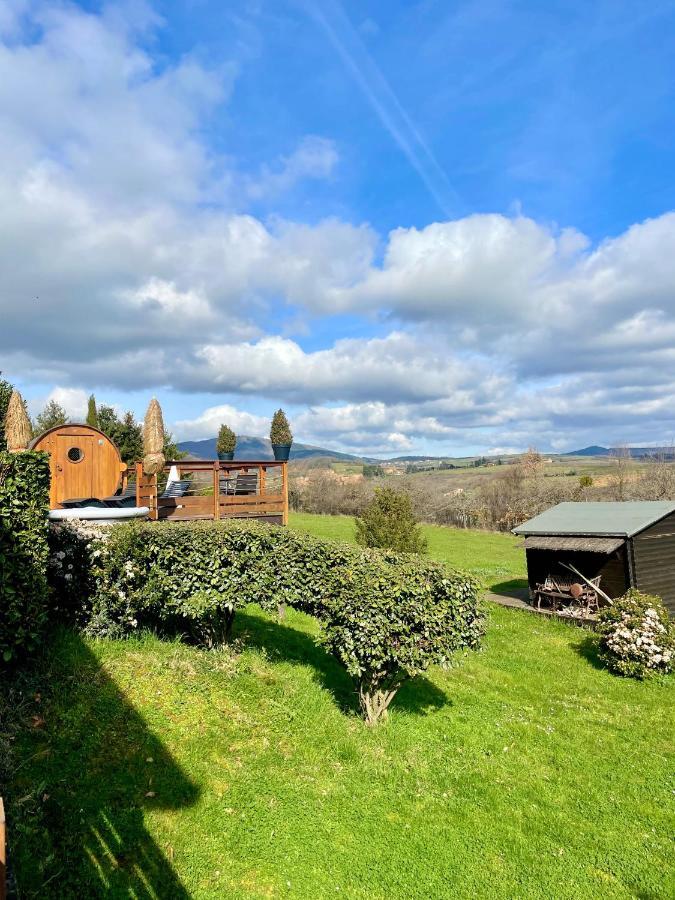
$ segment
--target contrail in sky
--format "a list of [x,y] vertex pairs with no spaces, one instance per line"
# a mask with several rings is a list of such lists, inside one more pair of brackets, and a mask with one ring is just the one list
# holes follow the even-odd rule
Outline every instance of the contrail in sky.
[[460,200],[433,152],[406,111],[402,106],[386,79],[364,45],[363,41],[345,13],[338,0],[305,0],[304,7],[322,28],[337,51],[347,69],[352,76],[375,111],[379,119],[418,174],[441,210],[448,217],[457,214]]

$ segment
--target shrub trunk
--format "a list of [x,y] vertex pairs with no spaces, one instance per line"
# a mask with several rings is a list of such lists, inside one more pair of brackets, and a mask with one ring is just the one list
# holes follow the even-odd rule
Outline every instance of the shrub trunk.
[[368,726],[375,726],[388,715],[388,709],[400,686],[400,682],[393,683],[387,686],[370,682],[360,681],[358,685],[359,705],[365,721]]

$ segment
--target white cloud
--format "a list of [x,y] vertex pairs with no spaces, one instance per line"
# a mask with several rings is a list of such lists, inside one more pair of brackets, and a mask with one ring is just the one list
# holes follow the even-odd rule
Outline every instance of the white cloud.
[[236,434],[254,436],[265,436],[269,429],[270,419],[262,416],[253,415],[229,405],[218,405],[206,409],[196,418],[176,421],[172,426],[179,440],[198,440],[215,437],[221,424],[226,424],[234,430]]
[[36,415],[41,412],[45,405],[53,400],[65,409],[69,419],[76,422],[83,422],[86,417],[88,398],[87,392],[81,389],[56,386],[46,397],[34,401],[29,404],[29,409],[32,415]]
[[[0,3],[0,354],[3,371],[29,381],[55,384],[73,410],[97,387],[258,396],[297,405],[300,437],[349,449],[406,446],[561,446],[566,439],[657,441],[675,429],[675,213],[663,214],[593,246],[581,233],[533,221],[525,216],[479,215],[394,231],[382,242],[371,226],[332,219],[309,224],[268,217],[263,221],[235,206],[235,198],[273,196],[307,178],[329,178],[339,160],[334,142],[318,136],[304,137],[287,156],[248,176],[210,150],[203,136],[214,112],[226,101],[240,76],[236,64],[209,70],[191,57],[159,66],[148,49],[158,17],[141,5],[135,18],[116,5],[98,16],[66,4]],[[245,416],[245,411],[213,406],[196,419],[179,423],[185,434],[209,436],[220,415]],[[302,321],[313,339],[310,350],[290,338],[285,316]],[[240,420],[242,431],[259,430],[256,416]],[[350,338],[331,337],[346,321]]]
[[281,158],[277,166],[264,165],[258,176],[247,180],[247,192],[251,198],[269,197],[289,190],[303,179],[325,179],[331,176],[339,160],[338,152],[334,141],[316,135],[308,135],[303,138],[291,154]]

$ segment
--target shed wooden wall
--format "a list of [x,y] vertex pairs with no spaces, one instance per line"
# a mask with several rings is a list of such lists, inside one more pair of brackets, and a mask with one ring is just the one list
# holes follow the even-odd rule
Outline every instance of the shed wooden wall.
[[671,617],[675,617],[675,512],[649,528],[634,538],[632,542],[632,563],[635,584],[640,590],[660,596],[669,610]]
[[529,587],[532,592],[538,583],[543,582],[548,574],[568,577],[572,574],[561,565],[562,562],[573,565],[589,579],[601,575],[600,587],[612,598],[620,596],[626,591],[629,585],[629,577],[626,544],[611,554],[574,551],[528,549],[526,553]]

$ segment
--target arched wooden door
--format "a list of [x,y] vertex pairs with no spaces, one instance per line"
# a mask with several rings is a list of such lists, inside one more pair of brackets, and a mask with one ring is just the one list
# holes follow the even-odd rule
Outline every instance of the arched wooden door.
[[50,508],[59,508],[65,500],[96,498],[100,499],[113,495],[119,486],[121,474],[126,470],[126,465],[122,463],[116,446],[106,435],[91,426],[70,424],[53,428],[39,436],[32,444],[32,450],[49,452],[51,473]]

